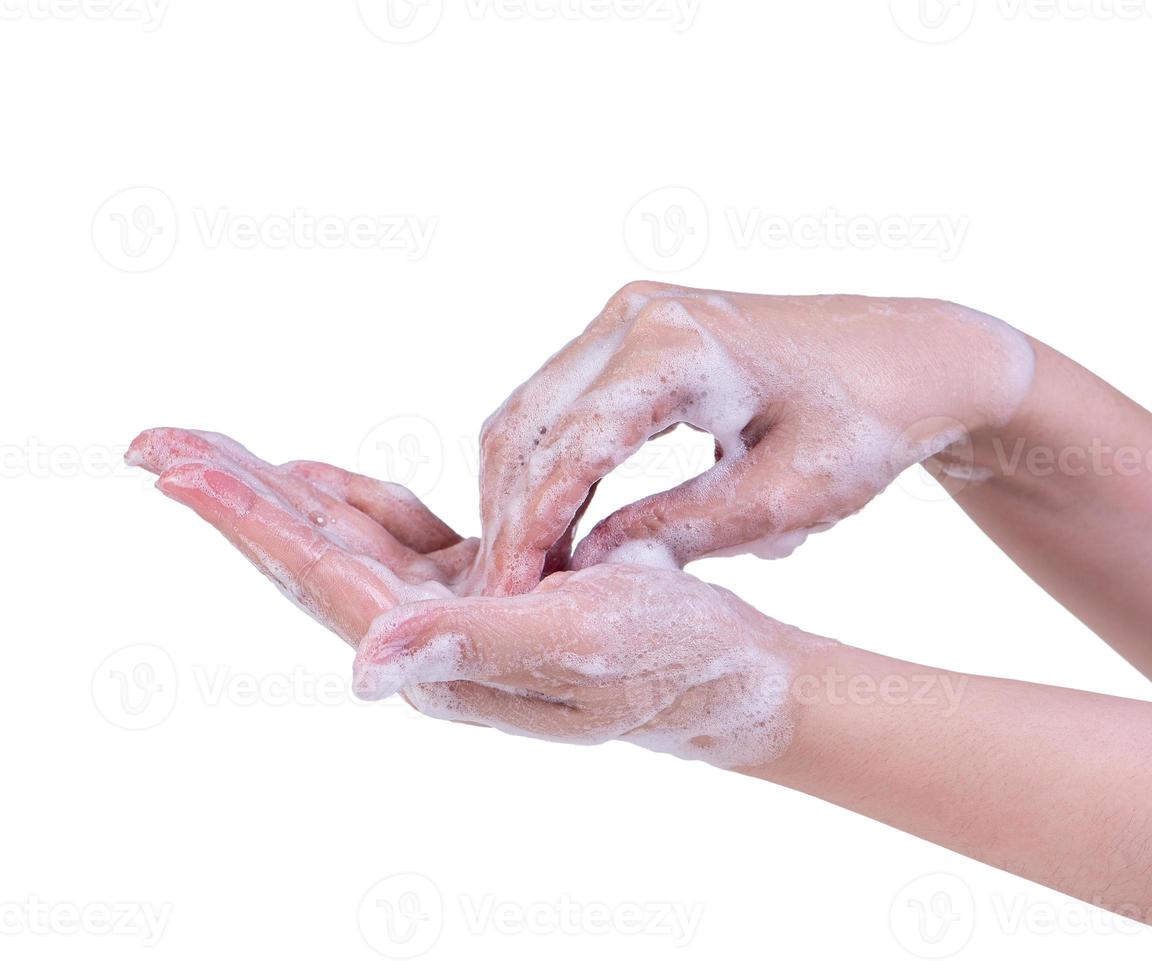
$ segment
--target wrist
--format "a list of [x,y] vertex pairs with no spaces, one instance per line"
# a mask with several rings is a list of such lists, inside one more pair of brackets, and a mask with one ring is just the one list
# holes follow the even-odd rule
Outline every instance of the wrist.
[[950,729],[958,723],[971,678],[967,675],[914,664],[805,634],[804,648],[789,687],[788,708],[791,714],[792,736],[786,750],[771,763],[745,772],[849,807],[859,797],[865,796],[886,779],[897,748],[925,730]]
[[[1120,475],[1145,476],[1152,465],[1152,417],[1083,367],[1039,341],[1031,341],[1035,354],[1035,378],[1019,407],[1003,425],[985,425],[972,430],[965,444],[937,457],[937,479],[956,478],[968,470],[968,482],[996,493],[1019,497],[1053,507],[1065,507],[1100,493],[1100,477]],[[955,466],[958,453],[969,466]]]

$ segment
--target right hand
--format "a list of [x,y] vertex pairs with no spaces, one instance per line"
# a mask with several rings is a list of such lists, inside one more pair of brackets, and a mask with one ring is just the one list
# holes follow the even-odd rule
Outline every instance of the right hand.
[[[526,592],[552,570],[586,567],[613,558],[662,561],[679,567],[702,556],[747,552],[775,558],[790,553],[811,531],[822,530],[860,509],[904,470],[981,431],[1006,424],[1027,392],[1033,372],[1034,350],[1026,337],[995,318],[944,301],[843,296],[777,297],[703,291],[653,283],[634,283],[619,291],[586,330],[547,362],[485,424],[481,438],[481,508],[484,538],[468,591],[496,595]],[[670,490],[626,506],[598,524],[569,558],[575,527],[598,482],[652,438],[680,424],[689,424],[716,437],[717,465]]]

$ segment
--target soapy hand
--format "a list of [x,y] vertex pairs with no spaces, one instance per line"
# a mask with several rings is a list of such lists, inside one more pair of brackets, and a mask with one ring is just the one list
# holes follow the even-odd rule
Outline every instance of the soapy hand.
[[830,643],[768,619],[730,593],[680,572],[623,565],[601,565],[578,572],[559,572],[544,580],[529,594],[512,597],[476,597],[409,603],[377,618],[359,649],[354,666],[355,692],[364,699],[384,698],[401,689],[420,712],[448,720],[478,723],[511,733],[577,744],[596,744],[615,739],[729,769],[764,766],[785,752],[792,733],[791,679],[807,653]]
[[210,523],[298,605],[354,647],[377,615],[401,602],[455,594],[476,552],[477,541],[462,539],[401,486],[376,481],[322,463],[298,462],[277,466],[258,459],[233,440],[219,434],[171,428],[146,430],[132,442],[125,459],[160,476],[156,486],[166,495],[186,505]]
[[478,542],[462,540],[404,489],[318,463],[268,464],[221,434],[154,428],[134,440],[127,459],[160,475],[156,486],[216,527],[294,602],[357,649],[354,688],[361,698],[380,699],[399,692],[423,714],[552,740],[589,744],[617,739],[730,768],[766,765],[784,751],[790,734],[788,684],[800,651],[823,642],[770,620],[727,592],[679,572],[614,565],[552,575],[529,595],[512,598],[456,598]]
[[[812,531],[822,530],[858,510],[909,466],[941,454],[971,434],[1006,423],[1030,388],[1035,354],[1027,338],[997,319],[948,302],[844,296],[775,297],[701,291],[652,283],[636,283],[622,289],[583,333],[557,354],[486,422],[481,437],[481,503],[483,542],[468,590],[498,595],[527,591],[553,569],[586,567],[615,558],[681,566],[698,557],[746,552],[777,558],[789,553]],[[600,523],[569,557],[575,526],[598,481],[642,447],[644,442],[682,423],[710,432],[716,440],[718,464],[678,487],[627,506]]]

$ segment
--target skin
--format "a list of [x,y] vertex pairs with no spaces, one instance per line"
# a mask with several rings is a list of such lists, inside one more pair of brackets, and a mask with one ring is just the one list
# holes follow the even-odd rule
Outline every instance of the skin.
[[[964,453],[988,478],[975,481],[951,481],[955,499],[968,515],[1033,579],[1143,673],[1152,679],[1152,550],[1148,545],[1148,529],[1152,524],[1152,414],[1070,359],[1033,339],[1037,366],[1035,379],[1026,399],[1008,425],[974,434]],[[934,460],[937,477],[950,483]]]
[[[1152,450],[1152,418],[1068,359],[1030,340],[1022,374],[1019,336],[964,308],[927,301],[719,297],[681,291],[646,318],[652,283],[618,293],[603,317],[616,317],[592,371],[577,339],[485,425],[482,488],[486,543],[461,539],[404,490],[318,463],[266,464],[226,437],[165,428],[138,436],[127,457],[159,475],[157,487],[207,520],[303,608],[357,648],[354,679],[361,697],[403,696],[428,715],[554,740],[590,744],[616,738],[790,786],[1137,920],[1152,921],[1152,704],[917,666],[816,637],[767,618],[729,593],[678,571],[602,562],[628,541],[656,540],[673,563],[835,520],[860,508],[905,466],[923,460],[971,515],[1023,568],[1147,673],[1149,558],[1140,546],[1152,499],[1147,467],[1117,472],[1126,448]],[[723,381],[744,386],[738,404],[751,414],[719,439],[722,482],[738,494],[676,490],[613,515],[569,556],[575,524],[602,471],[672,424],[708,422],[708,398],[684,366],[717,365],[697,345],[726,329]],[[1005,463],[1016,448],[1090,447],[1103,432],[1113,448],[1086,470]],[[622,386],[654,402],[618,426],[587,391]],[[839,436],[862,416],[896,437],[878,450]],[[813,391],[806,368],[816,359],[835,375],[835,399]],[[771,346],[771,377],[756,378],[751,369]],[[515,501],[512,521],[492,510],[498,494]],[[767,324],[785,339],[749,347]],[[797,475],[798,456],[832,462]],[[928,350],[946,351],[929,373]],[[537,451],[545,465],[524,465]],[[798,361],[782,369],[782,351]]]
[[[470,590],[498,596],[526,591],[551,570],[593,566],[632,541],[657,542],[677,566],[708,555],[749,550],[783,555],[806,532],[825,529],[861,508],[903,471],[970,433],[981,433],[1007,422],[1025,394],[1034,368],[1034,351],[1024,336],[991,316],[936,300],[885,300],[848,296],[776,297],[704,291],[657,283],[634,283],[620,290],[585,330],[512,394],[482,429],[480,483],[483,542]],[[682,423],[716,435],[717,466],[671,490],[636,502],[598,524],[569,558],[574,526],[598,481],[654,437]]]

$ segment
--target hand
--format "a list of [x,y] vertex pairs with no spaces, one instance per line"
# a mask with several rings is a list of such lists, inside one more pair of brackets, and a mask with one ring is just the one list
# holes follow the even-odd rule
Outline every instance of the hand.
[[140,434],[128,449],[126,460],[159,475],[158,488],[168,496],[188,506],[223,533],[258,568],[312,616],[355,647],[375,617],[403,601],[454,595],[475,555],[477,541],[462,539],[401,486],[376,481],[322,463],[298,462],[277,466],[261,461],[227,436],[163,427]]
[[455,598],[478,542],[461,540],[403,489],[317,463],[267,464],[224,435],[157,428],[137,437],[127,460],[159,474],[157,487],[207,520],[305,611],[359,649],[355,663],[355,693],[377,700],[398,692],[424,714],[555,740],[589,744],[618,739],[727,767],[766,765],[784,750],[790,732],[789,670],[800,651],[820,641],[766,618],[731,594],[681,573],[612,565],[553,575],[529,595],[511,599]]
[[[710,292],[639,282],[622,289],[590,326],[512,395],[484,426],[481,442],[481,502],[484,542],[470,589],[496,595],[525,591],[556,568],[584,568],[616,555],[662,559],[679,567],[698,557],[744,551],[775,558],[791,552],[811,531],[822,530],[858,510],[906,468],[979,431],[1006,423],[1028,391],[1035,357],[1028,339],[999,320],[953,304],[930,300],[881,300],[850,296],[776,297]],[[710,432],[716,439],[718,462],[711,470],[671,490],[624,507],[596,526],[568,561],[575,524],[599,481],[650,439],[682,423]]]
[[581,745],[619,740],[729,769],[767,766],[784,752],[791,738],[792,714],[791,682],[798,665],[810,652],[832,644],[770,620],[725,590],[708,585],[684,573],[622,565],[601,565],[578,572],[556,572],[527,595],[433,600],[402,605],[377,619],[357,651],[353,687],[360,698],[381,699],[403,689],[419,711],[437,718],[482,724],[512,733]]

